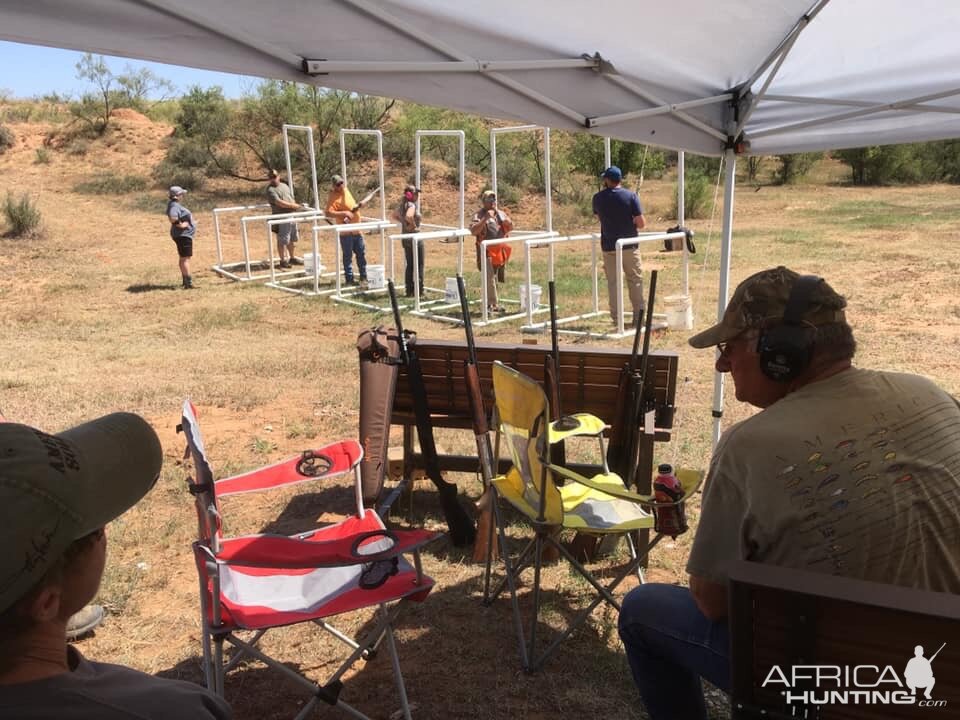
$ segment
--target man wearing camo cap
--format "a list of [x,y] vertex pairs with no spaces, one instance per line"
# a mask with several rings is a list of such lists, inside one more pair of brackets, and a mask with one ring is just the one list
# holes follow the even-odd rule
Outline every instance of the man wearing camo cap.
[[23,720],[102,718],[158,719],[163,718],[230,718],[230,711],[224,700],[191,683],[157,678],[122,666],[89,661],[74,647],[66,644],[68,618],[91,601],[98,591],[106,559],[105,525],[138,502],[157,481],[162,462],[162,449],[156,433],[141,417],[127,413],[114,413],[53,436],[22,424],[0,423],[0,502],[5,514],[0,529],[0,687],[0,718]]
[[776,267],[751,275],[738,286],[720,322],[688,340],[694,348],[717,348],[716,370],[732,375],[737,399],[761,410],[725,431],[714,452],[705,487],[700,518],[688,562],[689,588],[650,583],[632,590],[624,600],[618,625],[634,678],[651,718],[706,718],[700,677],[727,691],[730,683],[727,583],[732,563],[743,560],[933,591],[960,594],[960,407],[955,399],[926,378],[909,374],[861,369],[851,365],[857,344],[846,318],[846,300],[823,279]]

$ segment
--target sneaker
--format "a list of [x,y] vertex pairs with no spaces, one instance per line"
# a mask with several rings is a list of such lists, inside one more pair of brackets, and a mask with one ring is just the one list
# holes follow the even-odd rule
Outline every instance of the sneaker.
[[104,619],[105,613],[102,606],[90,604],[85,607],[69,618],[66,628],[66,640],[73,641],[85,635],[95,629]]
[[347,280],[343,283],[347,286],[354,287],[359,285],[359,284],[356,280],[351,278]]
[[283,269],[287,269],[291,267],[290,263],[284,260],[279,262],[279,267]]
[[182,285],[183,289],[194,289],[192,277],[188,276],[183,278]]
[[304,261],[300,258],[292,256],[288,262],[292,265],[300,265],[300,266],[304,265]]

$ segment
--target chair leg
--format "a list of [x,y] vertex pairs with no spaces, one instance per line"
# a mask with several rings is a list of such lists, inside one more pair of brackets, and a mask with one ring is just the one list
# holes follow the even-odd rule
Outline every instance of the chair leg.
[[221,697],[225,697],[224,682],[225,671],[223,659],[223,645],[225,636],[221,635],[217,635],[213,637],[214,649],[214,684],[213,691]]
[[[521,659],[521,666],[526,669],[529,663],[524,629],[517,596],[517,589],[516,584],[518,571],[518,565],[512,564],[508,553],[505,528],[501,515],[498,501],[495,493],[493,506],[495,522],[493,523],[497,529],[501,558],[504,564],[505,574],[492,593],[489,588],[492,562],[489,553],[485,574],[485,583],[483,603],[487,607],[497,598],[505,585],[508,589],[511,601],[513,621],[518,640],[518,647]],[[531,540],[520,556],[518,562],[526,554],[530,552],[534,544]]]
[[560,551],[586,580],[592,585],[597,592],[596,597],[572,619],[565,630],[557,634],[549,645],[539,656],[535,655],[532,644],[530,654],[533,659],[528,672],[532,673],[539,669],[556,650],[564,640],[583,624],[596,607],[605,600],[615,609],[620,610],[620,604],[613,596],[613,592],[619,585],[642,561],[664,536],[658,534],[648,545],[647,552],[639,557],[634,557],[607,586],[602,586],[565,547],[556,542]]
[[[542,564],[542,555],[545,533],[537,529],[535,540],[534,565],[533,606],[530,624],[528,658],[532,659],[536,658],[536,633],[539,614],[541,590],[540,583]],[[535,661],[524,665],[524,670],[530,674],[534,671]],[[558,547],[560,543],[555,543]]]
[[385,633],[385,637],[392,664],[394,676],[403,714],[404,720],[412,720],[410,710],[408,699],[401,670],[392,626],[388,622]]

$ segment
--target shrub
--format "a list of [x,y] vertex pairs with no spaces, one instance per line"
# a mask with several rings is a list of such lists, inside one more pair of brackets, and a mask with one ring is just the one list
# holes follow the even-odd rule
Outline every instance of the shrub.
[[35,164],[49,164],[51,159],[48,149],[43,147],[36,148],[35,160]]
[[16,139],[15,134],[8,128],[6,126],[0,125],[0,154],[2,154],[8,149],[14,146]]
[[40,234],[42,217],[39,209],[26,193],[22,194],[19,199],[15,198],[12,192],[8,191],[3,209],[9,228],[8,236],[16,238],[24,238],[35,237]]
[[820,152],[813,152],[809,153],[800,153],[778,156],[781,162],[780,169],[777,178],[781,184],[791,184],[796,182],[803,178],[824,155]]
[[149,184],[147,178],[137,175],[102,175],[93,180],[77,183],[74,187],[74,192],[85,194],[109,194],[116,195],[145,190]]
[[[712,200],[711,191],[713,186],[710,178],[698,170],[686,170],[685,174],[684,203],[684,217],[686,221],[692,218],[703,218],[707,216],[709,206]],[[672,209],[674,219],[678,217],[678,200],[674,199]]]
[[197,190],[203,186],[206,178],[202,169],[194,168],[185,168],[165,160],[157,165],[153,173],[153,179],[160,186],[166,188],[173,185],[178,185],[188,190]]

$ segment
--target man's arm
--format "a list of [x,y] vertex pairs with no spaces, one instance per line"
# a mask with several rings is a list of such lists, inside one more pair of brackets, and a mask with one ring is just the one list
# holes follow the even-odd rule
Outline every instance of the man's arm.
[[724,619],[728,613],[727,589],[725,585],[707,579],[700,576],[691,574],[689,578],[689,587],[698,608],[708,619],[715,622]]
[[482,228],[485,224],[487,215],[485,211],[481,211],[476,214],[469,228],[470,232],[474,235],[479,237]]
[[635,226],[637,230],[643,230],[646,224],[644,215],[642,213],[633,217],[633,221]]

